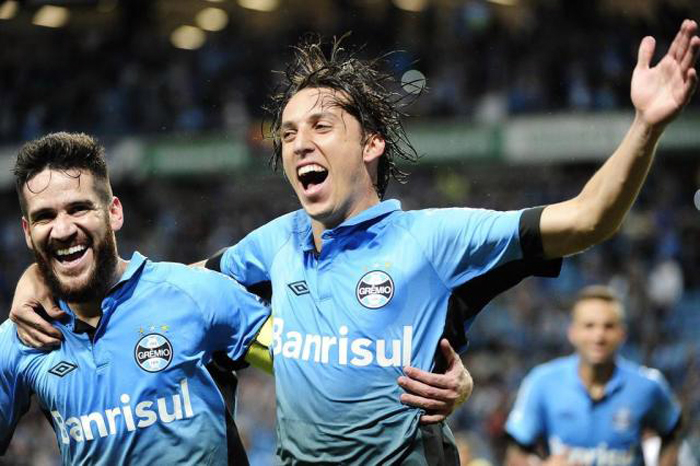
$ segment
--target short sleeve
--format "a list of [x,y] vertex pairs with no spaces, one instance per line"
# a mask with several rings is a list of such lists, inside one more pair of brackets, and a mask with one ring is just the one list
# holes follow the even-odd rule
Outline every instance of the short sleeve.
[[661,372],[655,369],[643,368],[646,374],[653,384],[653,400],[647,420],[647,426],[659,435],[663,437],[671,433],[676,427],[680,419],[681,413],[681,409],[667,382]]
[[481,209],[458,208],[430,209],[414,212],[415,220],[412,224],[411,233],[421,245],[437,273],[449,288],[453,288],[502,264],[523,257],[519,242],[519,223],[522,211],[512,211],[504,212]]
[[20,343],[16,341],[14,324],[7,320],[0,327],[0,455],[4,454],[8,447],[18,421],[28,409],[30,405],[31,392],[25,387],[19,367],[19,361],[20,355],[17,347]]
[[233,279],[216,272],[201,269],[194,271],[199,274],[197,288],[193,297],[197,302],[204,318],[207,331],[207,341],[211,351],[225,351],[230,359],[237,361],[242,359],[266,320],[270,314],[269,308],[256,296],[249,292]]
[[540,388],[542,384],[537,371],[533,371],[524,379],[518,392],[516,400],[512,410],[508,417],[505,428],[507,434],[523,447],[533,447],[544,434],[544,414],[542,409]]

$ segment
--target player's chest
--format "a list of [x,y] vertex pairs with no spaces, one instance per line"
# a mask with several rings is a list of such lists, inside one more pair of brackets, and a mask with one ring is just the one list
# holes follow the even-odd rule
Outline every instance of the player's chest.
[[622,396],[618,393],[602,401],[594,402],[589,398],[583,396],[577,397],[559,397],[548,413],[548,429],[550,436],[555,435],[566,444],[587,447],[597,447],[603,444],[616,449],[627,449],[638,444],[640,438],[643,415],[633,398]]
[[373,321],[396,318],[400,310],[406,309],[409,302],[417,309],[421,308],[423,301],[435,301],[437,296],[446,291],[433,269],[422,253],[410,239],[398,236],[367,241],[352,237],[340,238],[325,245],[320,254],[292,248],[285,249],[276,259],[271,272],[273,291],[273,311],[298,316],[302,319],[309,317],[309,313],[323,313],[327,311],[353,319],[367,319]]
[[198,332],[180,323],[178,319],[158,319],[152,315],[143,319],[116,320],[108,323],[107,330],[93,339],[86,334],[66,333],[66,340],[61,348],[33,361],[28,370],[32,387],[43,407],[50,412],[71,413],[77,416],[117,408],[127,400],[152,399],[155,404],[160,393],[179,393],[181,382],[196,370],[201,355],[192,342],[198,339]]

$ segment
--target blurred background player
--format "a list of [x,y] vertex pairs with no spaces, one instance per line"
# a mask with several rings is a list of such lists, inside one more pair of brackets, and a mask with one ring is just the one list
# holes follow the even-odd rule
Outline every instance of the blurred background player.
[[22,225],[27,246],[34,253],[38,270],[66,314],[56,323],[66,339],[55,351],[37,351],[20,344],[14,324],[7,320],[0,328],[0,454],[6,451],[19,418],[26,413],[33,394],[53,426],[63,464],[248,464],[233,420],[232,387],[226,386],[227,379],[213,369],[215,353],[223,353],[232,361],[241,363],[269,314],[269,308],[234,281],[217,274],[170,263],[153,263],[137,252],[127,261],[118,256],[115,232],[121,229],[125,218],[120,200],[112,195],[103,148],[85,134],[54,133],[22,146],[14,168],[17,191],[22,209]]
[[582,289],[573,305],[568,336],[577,353],[538,366],[524,379],[506,426],[506,431],[512,440],[506,455],[507,466],[548,465],[630,465],[639,466],[645,464],[641,442],[648,429],[662,438],[655,465],[677,465],[680,444],[681,410],[662,374],[656,370],[637,365],[619,356],[618,352],[625,339],[625,319],[623,305],[610,288],[602,286],[590,286]]

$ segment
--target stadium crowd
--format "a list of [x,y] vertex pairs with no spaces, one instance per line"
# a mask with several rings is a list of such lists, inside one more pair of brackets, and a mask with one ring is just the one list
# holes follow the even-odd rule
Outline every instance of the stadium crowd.
[[[388,57],[398,74],[415,67],[427,76],[430,90],[410,110],[422,117],[458,117],[467,120],[497,120],[524,113],[629,109],[629,79],[634,47],[645,33],[669,38],[683,16],[700,17],[689,2],[650,2],[649,11],[631,16],[613,2],[539,2],[530,15],[511,17],[483,2],[465,2],[454,10],[430,9],[418,16],[387,6],[378,17],[368,17],[344,3],[324,22],[291,10],[288,24],[267,31],[236,19],[198,52],[178,51],[151,33],[159,16],[138,0],[120,2],[122,19],[112,27],[78,32],[44,31],[0,50],[0,144],[18,143],[57,129],[89,132],[108,139],[127,135],[219,131],[250,138],[256,137],[265,97],[272,86],[271,70],[280,68],[291,44],[306,30],[329,34],[352,29],[352,42],[367,43],[368,55],[398,48],[403,50]],[[658,161],[619,236],[565,262],[559,279],[529,279],[491,304],[470,332],[470,348],[463,358],[476,383],[473,397],[449,419],[470,456],[500,465],[504,446],[503,425],[520,381],[532,366],[571,351],[566,336],[568,304],[581,285],[607,282],[623,295],[628,313],[629,336],[623,354],[662,371],[679,397],[689,423],[686,436],[696,457],[700,457],[700,313],[700,214],[691,201],[700,181],[700,161],[688,154]],[[222,176],[122,181],[114,187],[131,216],[119,237],[123,256],[136,249],[153,259],[192,262],[231,244],[259,225],[299,205],[283,178],[260,169]],[[525,164],[517,167],[476,162],[422,167],[415,169],[407,186],[392,186],[387,197],[399,197],[405,209],[459,205],[505,209],[545,204],[574,195],[595,168],[592,164]],[[253,465],[271,464],[274,447],[274,386],[270,377],[251,369],[241,372],[237,420]],[[15,191],[7,186],[0,194],[0,320],[5,319],[16,280],[32,258],[23,243]],[[59,465],[54,433],[39,411],[25,417],[0,465]],[[0,43],[11,36],[0,28]],[[697,96],[689,106],[700,108]]]
[[[210,37],[206,45],[194,53],[173,48],[165,35],[155,33],[164,26],[157,1],[121,0],[117,20],[89,29],[38,30],[30,34],[0,30],[0,41],[13,46],[0,48],[0,143],[32,140],[55,128],[104,136],[224,130],[233,134],[245,134],[250,121],[255,130],[272,83],[271,70],[279,70],[299,37],[311,31],[330,36],[352,30],[349,43],[366,46],[368,57],[399,49],[388,57],[398,76],[413,67],[428,77],[430,92],[418,101],[414,113],[427,117],[450,117],[494,120],[515,114],[564,110],[595,111],[629,107],[629,78],[638,40],[647,34],[670,40],[683,17],[698,17],[698,7],[691,1],[650,1],[641,6],[610,0],[593,2],[532,1],[523,8],[502,8],[482,2],[455,2],[415,14],[392,7],[389,2],[340,2],[323,2],[325,9],[291,8],[277,12],[284,21],[256,21],[248,15],[232,15],[229,27]],[[696,99],[690,105],[700,107]]]

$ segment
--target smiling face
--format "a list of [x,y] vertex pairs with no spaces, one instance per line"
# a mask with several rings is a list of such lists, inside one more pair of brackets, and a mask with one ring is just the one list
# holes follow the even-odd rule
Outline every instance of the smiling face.
[[71,303],[80,303],[102,298],[114,281],[118,259],[114,231],[119,230],[124,222],[120,201],[114,196],[107,206],[95,187],[96,179],[88,170],[56,170],[46,169],[29,179],[22,189],[26,214],[22,219],[22,225],[28,247],[33,250],[39,267],[55,297]]
[[625,337],[625,331],[622,319],[622,310],[619,303],[602,299],[592,298],[579,301],[573,308],[573,319],[569,329],[569,339],[576,349],[582,362],[592,366],[608,364],[614,361],[617,352]]
[[305,88],[294,95],[283,109],[281,129],[282,157],[285,173],[299,199],[302,206],[316,224],[323,229],[333,228],[347,219],[378,203],[379,198],[374,187],[378,160],[384,152],[384,140],[377,135],[364,135],[358,120],[344,110],[339,104],[345,97],[342,93],[326,88]]

